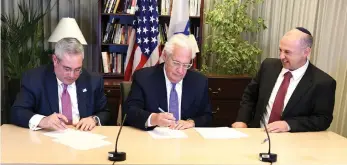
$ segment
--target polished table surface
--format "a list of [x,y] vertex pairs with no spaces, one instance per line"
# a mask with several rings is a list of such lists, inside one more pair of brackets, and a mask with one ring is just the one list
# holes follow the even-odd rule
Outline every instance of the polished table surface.
[[[260,129],[236,129],[249,135],[247,138],[220,140],[209,140],[205,139],[193,129],[189,129],[184,131],[188,136],[188,138],[182,139],[153,139],[147,132],[128,127],[123,127],[118,146],[118,151],[125,151],[127,155],[127,160],[122,162],[116,162],[116,164],[232,164],[236,165],[267,164],[259,161],[258,156],[259,152],[267,152],[268,144],[261,144],[266,136],[265,132]],[[50,137],[43,135],[43,131],[31,131],[27,129],[11,125],[1,125],[1,164],[112,164],[107,158],[107,152],[114,150],[114,145],[109,145],[99,148],[83,151],[73,149],[69,147],[52,141]],[[321,164],[328,165],[347,164],[347,139],[333,132],[325,131],[323,132],[297,133],[288,133],[270,134],[271,137],[272,151],[278,154],[278,160],[274,165],[316,165]],[[104,126],[102,127],[97,127],[91,132],[107,136],[106,140],[113,142],[115,141],[119,127],[113,126]]]

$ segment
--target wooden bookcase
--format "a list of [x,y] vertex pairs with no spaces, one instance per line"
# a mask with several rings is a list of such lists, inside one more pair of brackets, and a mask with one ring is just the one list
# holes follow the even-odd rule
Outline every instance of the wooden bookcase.
[[[128,45],[126,44],[120,44],[102,43],[103,39],[107,25],[112,19],[117,20],[117,23],[124,25],[132,25],[135,15],[133,14],[127,14],[123,12],[125,0],[118,0],[120,1],[118,5],[117,12],[116,14],[112,13],[104,13],[105,3],[109,0],[100,0],[98,4],[99,11],[98,14],[98,30],[97,35],[98,39],[97,43],[100,50],[99,57],[100,55],[100,67],[99,71],[103,75],[105,79],[111,79],[124,80],[124,62],[125,62]],[[102,52],[109,52],[122,53],[121,73],[104,73],[103,66]],[[199,0],[201,1],[200,10],[200,16],[190,16],[190,20],[191,32],[196,31],[192,28],[199,27],[197,42],[200,50],[201,50],[202,46],[203,19],[204,5],[204,0]],[[163,25],[166,24],[169,26],[170,19],[170,15],[160,15],[161,11],[161,5],[163,0],[158,0],[159,20],[159,24]],[[201,65],[200,54],[199,52],[196,57],[195,64],[196,68],[199,69]],[[163,45],[160,47],[163,48]]]

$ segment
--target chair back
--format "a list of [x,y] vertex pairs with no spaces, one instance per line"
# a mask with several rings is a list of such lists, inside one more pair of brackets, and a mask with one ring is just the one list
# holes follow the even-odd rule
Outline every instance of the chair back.
[[128,81],[124,81],[120,83],[121,97],[121,104],[123,105],[127,98],[130,91],[132,82]]

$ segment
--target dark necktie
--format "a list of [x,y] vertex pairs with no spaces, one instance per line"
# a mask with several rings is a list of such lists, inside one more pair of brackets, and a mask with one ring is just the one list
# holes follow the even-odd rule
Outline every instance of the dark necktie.
[[284,78],[282,82],[275,98],[275,100],[273,104],[270,117],[268,123],[271,123],[275,121],[279,121],[281,119],[281,115],[284,107],[284,101],[287,91],[290,81],[290,80],[292,76],[291,71],[290,73],[289,71],[284,74]]

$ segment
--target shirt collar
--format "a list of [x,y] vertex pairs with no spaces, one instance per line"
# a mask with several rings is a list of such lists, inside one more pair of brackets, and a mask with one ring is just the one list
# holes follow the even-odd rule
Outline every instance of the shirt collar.
[[296,80],[303,76],[307,69],[308,68],[309,60],[307,60],[305,64],[301,67],[295,70],[291,71],[289,69],[283,68],[282,69],[280,75],[283,76],[286,72],[290,71],[292,75],[293,80]]
[[[166,86],[170,86],[171,88],[172,84],[168,78],[166,73],[165,66],[165,62],[164,65],[163,69],[165,78]],[[177,85],[181,87],[182,87],[183,80],[179,81],[176,85],[177,88]]]
[[[62,86],[63,88],[62,84],[64,83],[61,81],[56,77],[58,85],[58,86]],[[73,84],[71,84],[67,86],[75,87],[75,82],[71,83]]]

